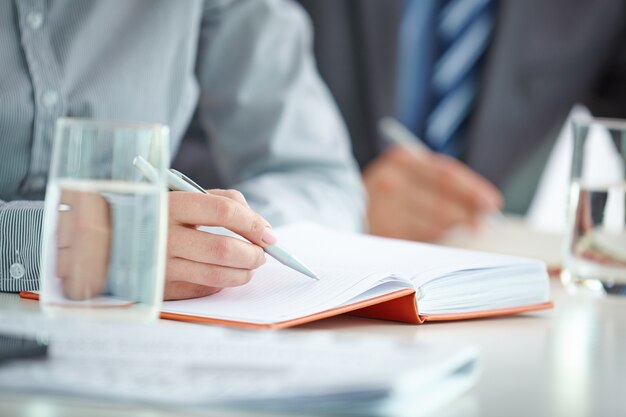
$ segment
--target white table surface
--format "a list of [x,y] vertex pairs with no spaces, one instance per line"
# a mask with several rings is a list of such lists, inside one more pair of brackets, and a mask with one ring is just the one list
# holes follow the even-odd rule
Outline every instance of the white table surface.
[[[483,373],[477,385],[466,395],[434,415],[441,416],[626,416],[626,297],[599,299],[567,295],[558,280],[552,279],[552,293],[555,309],[502,318],[418,325],[410,325],[345,316],[332,318],[299,327],[297,331],[324,330],[345,334],[359,333],[383,337],[436,343],[477,345],[482,351]],[[112,404],[92,400],[67,398],[41,395],[0,393],[0,416],[27,416],[31,417],[132,415],[146,417],[213,415],[236,416],[237,412],[174,410],[134,405]],[[14,294],[0,294],[0,304],[4,307],[28,310],[37,308],[37,302],[19,299]]]

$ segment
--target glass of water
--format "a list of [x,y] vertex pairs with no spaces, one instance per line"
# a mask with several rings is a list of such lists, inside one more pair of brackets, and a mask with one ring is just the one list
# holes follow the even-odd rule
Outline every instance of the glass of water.
[[[167,202],[166,171],[169,165],[169,129],[164,125],[98,121],[82,119],[63,118],[57,121],[51,166],[46,196],[42,240],[42,271],[40,300],[43,311],[53,316],[73,314],[86,316],[152,319],[157,317],[162,302],[167,225]],[[138,160],[144,163],[141,170],[137,165]]]
[[571,177],[571,185],[568,206],[568,229],[564,257],[564,268],[561,279],[567,287],[574,290],[585,289],[600,295],[611,294],[626,294],[626,121],[603,119],[574,120],[574,146]]

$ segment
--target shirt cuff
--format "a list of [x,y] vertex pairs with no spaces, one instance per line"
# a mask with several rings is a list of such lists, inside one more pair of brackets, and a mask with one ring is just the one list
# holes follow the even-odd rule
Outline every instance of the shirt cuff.
[[34,291],[39,289],[41,232],[44,206],[43,201],[16,201],[4,203],[0,201],[0,291],[16,292],[21,291]]

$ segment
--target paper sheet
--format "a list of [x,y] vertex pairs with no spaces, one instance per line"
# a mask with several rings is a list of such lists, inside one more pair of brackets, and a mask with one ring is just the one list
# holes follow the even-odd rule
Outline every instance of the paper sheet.
[[[391,276],[404,277],[407,288],[420,285],[436,277],[456,271],[522,265],[532,261],[507,256],[468,251],[412,242],[330,231],[311,224],[299,224],[277,229],[281,244],[288,248],[321,276],[320,281],[314,281],[286,267],[271,259],[257,271],[251,282],[244,286],[226,289],[217,294],[193,300],[164,302],[163,311],[192,315],[262,324],[280,322],[305,316],[341,306]],[[537,270],[541,273],[542,266],[538,263]]]
[[477,380],[477,351],[471,348],[438,346],[434,347],[377,338],[336,336],[321,332],[246,332],[169,322],[157,322],[151,325],[120,322],[106,322],[71,320],[47,321],[37,316],[0,314],[0,332],[47,335],[50,341],[49,358],[45,360],[25,360],[4,363],[0,370],[0,389],[18,391],[41,391],[122,400],[175,405],[244,404],[248,401],[266,401],[273,407],[289,404],[288,399],[300,398],[290,406],[295,407],[307,398],[322,404],[326,395],[333,405],[333,396],[346,395],[345,401],[354,403],[391,397],[399,384],[413,406],[432,406],[433,401],[419,393],[448,394],[447,386],[460,380],[466,389]]

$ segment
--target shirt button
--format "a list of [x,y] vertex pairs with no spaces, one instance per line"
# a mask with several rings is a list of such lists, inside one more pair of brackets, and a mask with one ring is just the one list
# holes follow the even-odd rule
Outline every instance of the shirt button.
[[54,107],[57,103],[59,98],[59,96],[57,92],[52,90],[47,90],[42,96],[42,103],[46,108],[50,109]]
[[41,13],[37,12],[31,12],[26,15],[26,20],[29,26],[34,30],[36,30],[40,28],[43,23],[43,16]]
[[17,280],[23,277],[25,273],[25,269],[23,265],[19,263],[13,263],[10,267],[10,273],[11,277]]

